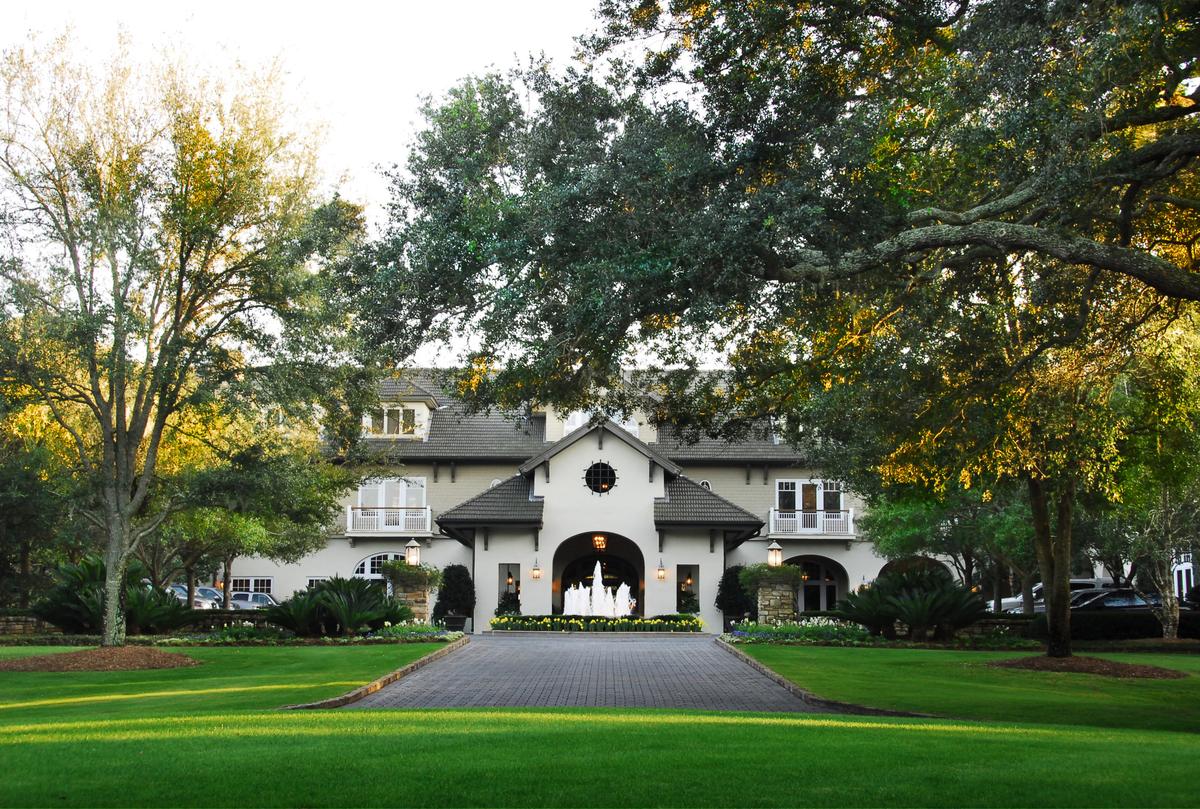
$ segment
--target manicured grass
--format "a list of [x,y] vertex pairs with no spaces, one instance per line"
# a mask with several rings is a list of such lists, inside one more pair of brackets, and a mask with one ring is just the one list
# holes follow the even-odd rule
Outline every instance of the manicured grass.
[[[60,721],[226,714],[232,711],[262,710],[323,699],[341,694],[444,646],[439,643],[374,646],[316,647],[210,647],[168,651],[185,654],[205,662],[200,667],[126,672],[0,672],[0,723],[13,724],[28,721]],[[73,650],[60,647],[24,647],[24,655]]]
[[989,667],[986,662],[1030,654],[770,645],[749,645],[738,647],[782,675],[818,696],[855,704],[959,718],[1016,722],[1047,722],[1151,730],[1178,730],[1200,732],[1200,656],[1181,654],[1096,654],[1097,657],[1182,670],[1195,675],[1181,680],[1116,679],[1092,675],[1049,673]]
[[1197,805],[1192,773],[1200,750],[1200,734],[907,719],[626,710],[276,711],[271,707],[337,694],[437,647],[208,648],[186,650],[207,663],[195,668],[113,674],[41,674],[0,672],[0,805],[271,806],[391,805],[558,806],[884,805],[973,806]]

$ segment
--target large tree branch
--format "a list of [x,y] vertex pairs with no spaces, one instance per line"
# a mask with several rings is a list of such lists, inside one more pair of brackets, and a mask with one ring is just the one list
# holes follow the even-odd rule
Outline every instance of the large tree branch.
[[1200,302],[1200,274],[1139,249],[1110,245],[1029,225],[989,221],[980,221],[962,225],[942,224],[910,229],[869,247],[833,257],[816,250],[797,250],[797,260],[787,265],[777,257],[760,254],[764,261],[762,276],[770,280],[825,284],[853,278],[893,262],[939,249],[986,246],[1008,253],[1034,252],[1052,257],[1069,264],[1087,266],[1132,277],[1167,296]]

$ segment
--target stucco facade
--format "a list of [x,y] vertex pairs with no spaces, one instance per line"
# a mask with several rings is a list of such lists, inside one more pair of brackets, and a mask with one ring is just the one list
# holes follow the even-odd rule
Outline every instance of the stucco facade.
[[[485,631],[503,591],[517,591],[525,615],[562,612],[564,588],[589,577],[596,559],[602,562],[606,583],[624,581],[637,600],[636,613],[647,616],[677,612],[682,606],[697,609],[708,631],[721,632],[723,617],[714,605],[719,579],[728,566],[766,562],[768,543],[779,541],[786,560],[809,571],[798,606],[808,610],[826,609],[848,591],[876,578],[884,562],[858,534],[854,521],[863,504],[769,437],[734,445],[687,445],[633,417],[623,423],[581,424],[580,416],[544,410],[510,424],[494,415],[467,415],[428,383],[415,392],[393,391],[387,421],[364,419],[364,430],[391,461],[384,480],[369,482],[345,499],[345,509],[323,549],[291,565],[250,557],[235,561],[232,574],[239,589],[267,589],[280,600],[321,578],[377,575],[378,560],[403,557],[405,545],[414,538],[421,543],[421,561],[439,567],[461,563],[471,571],[477,594],[472,630]],[[616,481],[602,492],[588,486],[585,471],[606,463]],[[392,422],[417,425],[409,435],[369,435]],[[411,404],[415,417],[402,413]]]

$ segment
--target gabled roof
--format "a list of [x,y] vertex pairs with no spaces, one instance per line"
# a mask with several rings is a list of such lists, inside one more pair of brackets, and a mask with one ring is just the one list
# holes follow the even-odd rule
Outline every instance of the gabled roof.
[[379,383],[379,396],[382,401],[425,401],[432,407],[437,407],[451,398],[439,383],[431,369],[419,368],[415,369],[405,369],[396,375],[382,379]]
[[666,482],[666,497],[655,501],[654,512],[656,525],[696,525],[750,528],[756,531],[762,527],[763,521],[757,516],[685,477],[679,476]]
[[516,475],[442,513],[435,521],[440,525],[481,525],[505,523],[512,524],[529,524],[542,525],[543,503],[541,499],[532,499],[532,481],[524,475]]
[[685,440],[670,424],[659,425],[655,448],[661,453],[678,462],[697,461],[756,464],[768,463],[772,465],[786,464],[791,465],[803,464],[804,460],[797,450],[786,442],[777,443],[768,435],[752,435],[734,442],[702,435],[692,442]]
[[599,431],[605,431],[661,466],[665,470],[674,476],[680,473],[680,467],[668,458],[656,451],[611,420],[588,428],[580,428],[569,435],[552,444],[538,454],[529,459],[518,468],[521,473],[527,474],[556,455],[584,438],[595,434]]

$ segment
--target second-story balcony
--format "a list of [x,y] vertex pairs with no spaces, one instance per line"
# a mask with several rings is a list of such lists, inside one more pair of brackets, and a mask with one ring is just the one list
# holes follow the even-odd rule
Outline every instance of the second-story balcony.
[[845,536],[854,534],[854,510],[827,511],[823,510],[803,511],[771,509],[769,519],[769,534],[774,535],[830,535]]
[[431,530],[431,507],[395,507],[347,506],[346,511],[346,535],[397,534],[429,534]]

